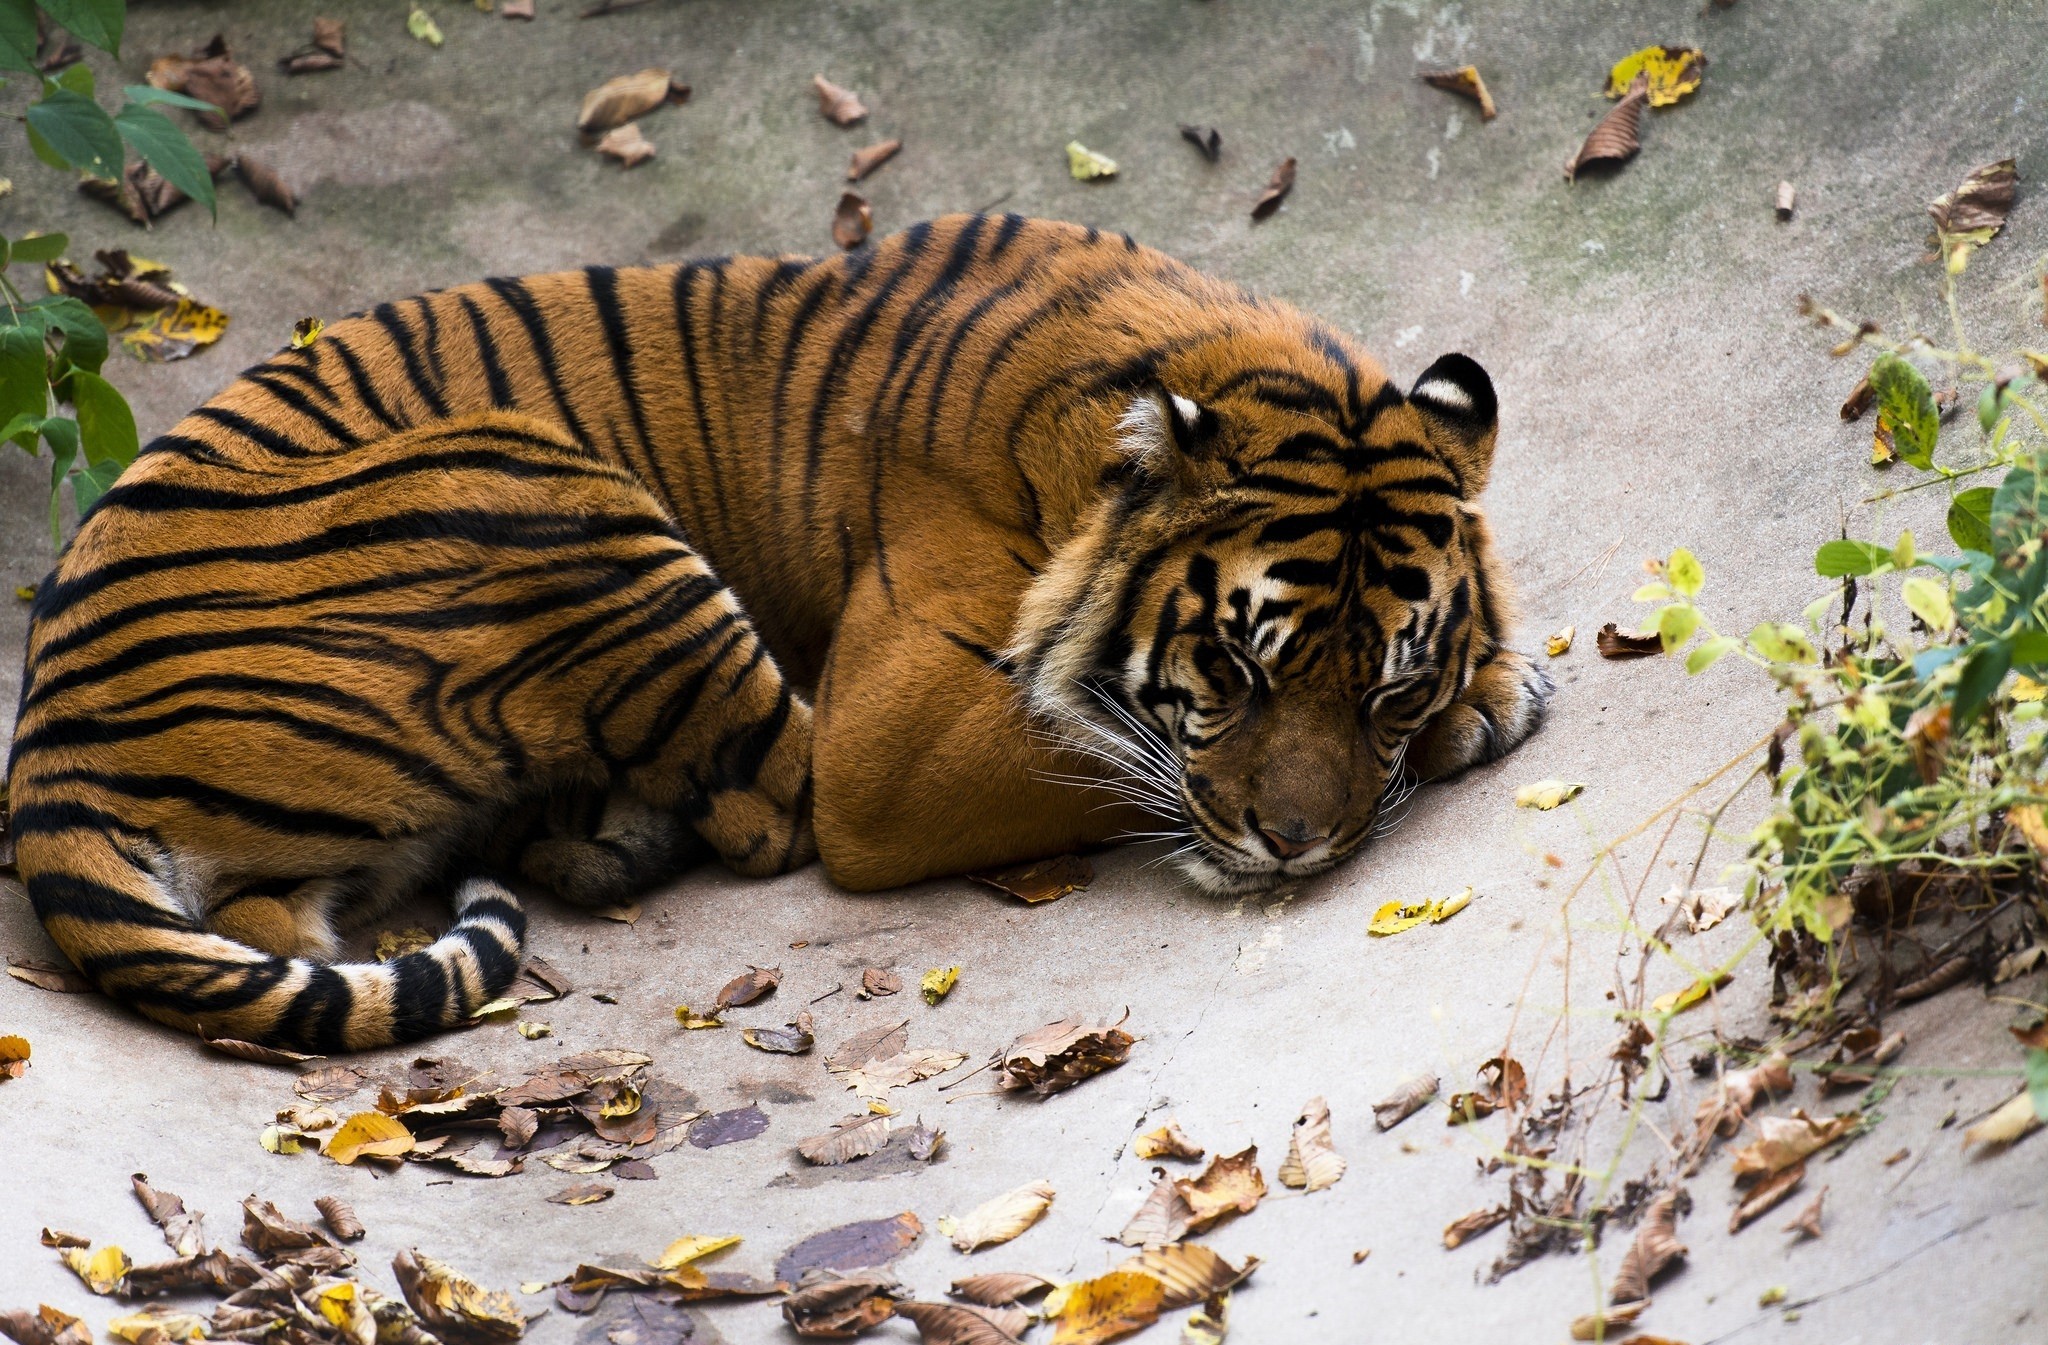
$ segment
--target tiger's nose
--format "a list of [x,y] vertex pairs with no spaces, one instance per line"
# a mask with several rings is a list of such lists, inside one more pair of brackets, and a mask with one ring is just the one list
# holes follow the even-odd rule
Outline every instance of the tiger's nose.
[[1258,833],[1267,847],[1277,858],[1284,860],[1301,857],[1329,840],[1326,834],[1310,835],[1306,822],[1297,821],[1287,825],[1285,833],[1265,826],[1257,827]]

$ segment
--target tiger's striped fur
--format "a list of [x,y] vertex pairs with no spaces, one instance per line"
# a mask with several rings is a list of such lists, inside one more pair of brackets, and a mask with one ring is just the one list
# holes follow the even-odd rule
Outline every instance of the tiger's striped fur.
[[[1016,217],[956,216],[917,226],[846,258],[736,258],[486,281],[379,307],[260,364],[153,444],[85,520],[35,600],[10,775],[19,869],[50,935],[98,986],[162,1021],[208,1033],[325,1052],[403,1040],[460,1022],[511,979],[524,935],[513,871],[586,905],[617,901],[713,853],[741,873],[771,875],[820,856],[836,882],[867,889],[1090,845],[1150,827],[1184,836],[1190,875],[1221,891],[1324,869],[1368,838],[1401,760],[1430,777],[1503,753],[1535,727],[1547,685],[1504,641],[1508,600],[1475,505],[1493,451],[1493,388],[1475,364],[1449,356],[1406,398],[1341,334],[1113,235]],[[457,920],[434,946],[382,964],[339,963],[338,930],[432,885],[449,892]]]

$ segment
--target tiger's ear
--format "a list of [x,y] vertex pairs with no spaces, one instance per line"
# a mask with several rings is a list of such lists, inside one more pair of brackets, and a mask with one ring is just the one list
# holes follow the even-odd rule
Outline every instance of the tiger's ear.
[[1420,415],[1429,444],[1443,454],[1457,476],[1461,495],[1468,500],[1478,497],[1488,481],[1496,440],[1498,415],[1497,399],[1490,377],[1476,361],[1455,352],[1441,357],[1420,375],[1407,398]]
[[1138,393],[1118,423],[1123,451],[1133,465],[1150,475],[1170,478],[1184,462],[1214,457],[1219,443],[1220,422],[1214,411],[1156,384]]

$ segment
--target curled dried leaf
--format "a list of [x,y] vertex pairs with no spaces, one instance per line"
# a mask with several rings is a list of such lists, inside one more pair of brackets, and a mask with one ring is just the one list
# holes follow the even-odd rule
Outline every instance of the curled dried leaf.
[[151,1187],[146,1174],[136,1173],[131,1176],[132,1189],[151,1219],[162,1231],[167,1244],[178,1256],[197,1256],[205,1251],[205,1240],[201,1225],[202,1213],[188,1212],[180,1196]]
[[1103,180],[1114,178],[1119,170],[1116,162],[1107,156],[1090,150],[1078,141],[1071,141],[1065,147],[1071,176],[1080,181]]
[[1293,188],[1296,178],[1297,160],[1290,156],[1277,166],[1267,184],[1251,209],[1251,218],[1256,222],[1270,218],[1279,208]]
[[1657,631],[1623,631],[1616,623],[1610,622],[1603,625],[1596,636],[1596,647],[1603,658],[1622,660],[1653,656],[1664,653],[1662,637]]
[[1390,1096],[1372,1106],[1376,1127],[1382,1131],[1390,1129],[1423,1108],[1439,1092],[1440,1082],[1436,1075],[1420,1075],[1405,1081]]
[[1133,1156],[1145,1161],[1166,1158],[1188,1161],[1199,1161],[1206,1151],[1187,1137],[1173,1118],[1169,1117],[1163,1125],[1139,1135],[1133,1145]]
[[1482,120],[1491,121],[1497,114],[1497,107],[1476,67],[1468,65],[1452,69],[1424,71],[1418,72],[1418,78],[1431,86],[1453,92],[1469,98],[1478,104]]
[[1506,1221],[1510,1213],[1508,1206],[1503,1205],[1471,1212],[1454,1221],[1445,1228],[1442,1239],[1445,1249],[1454,1249],[1474,1237]]
[[2040,1127],[2042,1123],[2029,1092],[2023,1091],[2009,1099],[1986,1117],[1965,1129],[1961,1146],[1966,1149],[1979,1144],[1996,1149],[2012,1143]]
[[413,1249],[399,1252],[391,1267],[406,1301],[419,1316],[423,1325],[446,1345],[501,1345],[521,1338],[527,1321],[510,1293],[486,1290],[448,1265]]
[[336,1239],[345,1242],[360,1240],[366,1235],[366,1229],[349,1204],[335,1196],[323,1196],[315,1199],[314,1204]]
[[1021,1035],[999,1053],[995,1061],[1000,1086],[1006,1089],[1028,1089],[1041,1096],[1062,1091],[1089,1077],[1124,1063],[1136,1039],[1117,1024],[1087,1028],[1079,1018],[1067,1018]]
[[798,1141],[797,1150],[810,1163],[827,1166],[841,1164],[879,1152],[888,1141],[891,1117],[866,1113],[857,1113],[840,1119],[822,1134]]
[[234,163],[237,174],[259,202],[290,215],[295,215],[298,199],[295,193],[268,164],[244,152],[236,156]]
[[585,96],[578,112],[577,128],[584,136],[592,136],[630,122],[668,103],[686,101],[690,94],[689,86],[678,83],[667,69],[650,68],[608,80]]
[[1188,1231],[1193,1212],[1176,1179],[1169,1177],[1164,1170],[1154,1168],[1154,1186],[1117,1236],[1117,1240],[1128,1246],[1141,1247],[1159,1246],[1178,1242]]
[[9,957],[7,964],[8,975],[44,990],[60,993],[89,993],[93,988],[91,982],[73,969],[53,963],[34,959],[20,959]]
[[1568,624],[1546,638],[1546,652],[1552,658],[1560,657],[1569,651],[1575,638],[1575,626]]
[[25,1309],[0,1310],[0,1334],[5,1334],[19,1345],[94,1345],[92,1332],[81,1320],[47,1305],[40,1305],[34,1314]]
[[895,1312],[898,1298],[904,1291],[893,1275],[883,1270],[857,1270],[850,1272],[816,1269],[807,1272],[794,1291],[782,1303],[783,1318],[799,1336],[848,1338],[888,1320]]
[[726,1008],[749,1005],[770,995],[779,984],[782,975],[779,967],[763,968],[749,966],[747,971],[728,982],[718,993],[712,1010],[713,1014],[722,1013]]
[[957,982],[961,968],[956,966],[941,968],[933,968],[926,971],[920,980],[920,991],[927,1004],[935,1006],[952,990]]
[[545,1197],[549,1203],[577,1206],[599,1203],[612,1197],[616,1191],[615,1187],[606,1183],[587,1182],[569,1185]]
[[1163,1288],[1161,1307],[1167,1310],[1188,1306],[1230,1291],[1250,1276],[1261,1262],[1257,1256],[1248,1256],[1242,1266],[1236,1266],[1208,1247],[1198,1244],[1176,1244],[1149,1248],[1118,1266],[1117,1270],[1147,1274],[1158,1280]]
[[832,226],[832,235],[835,242],[844,249],[853,249],[866,241],[873,228],[872,210],[865,198],[852,191],[845,191],[841,196],[835,208]]
[[1215,1157],[1197,1177],[1177,1179],[1176,1184],[1191,1213],[1187,1231],[1199,1233],[1228,1217],[1253,1210],[1267,1191],[1265,1180],[1257,1165],[1257,1146],[1252,1145],[1235,1154]]
[[747,1045],[766,1052],[798,1055],[810,1052],[816,1040],[803,1021],[809,1015],[801,1015],[799,1022],[793,1022],[780,1029],[750,1027],[742,1029],[741,1036]]
[[1158,1278],[1136,1271],[1116,1270],[1091,1280],[1063,1285],[1046,1305],[1046,1312],[1058,1322],[1050,1345],[1098,1345],[1138,1331],[1156,1321],[1162,1309],[1164,1289]]
[[1083,890],[1092,882],[1094,874],[1091,862],[1083,856],[1068,854],[1030,863],[966,874],[970,880],[1006,893],[1031,905],[1056,900],[1075,891]]
[[1675,1262],[1687,1254],[1687,1248],[1677,1240],[1675,1228],[1684,1196],[1682,1190],[1675,1189],[1659,1194],[1648,1206],[1636,1234],[1617,1271],[1609,1292],[1609,1303],[1617,1305],[1648,1300],[1651,1283]]
[[902,149],[902,140],[891,139],[854,151],[845,178],[850,182],[859,181],[892,159]]
[[1804,1241],[1821,1237],[1823,1207],[1828,1188],[1824,1186],[1792,1221],[1783,1226],[1782,1231],[1799,1234]]
[[1649,99],[1649,80],[1647,75],[1638,75],[1621,99],[1591,131],[1576,154],[1565,166],[1565,177],[1574,181],[1579,173],[1590,166],[1616,167],[1633,157],[1640,149],[1640,126],[1644,108]]
[[997,1245],[1014,1239],[1038,1221],[1052,1205],[1056,1193],[1049,1182],[1037,1181],[1020,1186],[987,1201],[954,1221],[950,1230],[943,1229],[958,1250],[968,1252],[984,1246]]
[[1691,47],[1657,45],[1644,48],[1622,59],[1611,68],[1604,92],[1609,99],[1622,98],[1634,92],[1639,83],[1643,86],[1650,106],[1670,106],[1700,87],[1707,61],[1703,52]]
[[1799,1160],[1758,1183],[1731,1214],[1729,1232],[1733,1234],[1783,1201],[1803,1180],[1805,1173],[1805,1161]]
[[1055,1289],[1055,1282],[1036,1275],[1014,1272],[996,1272],[988,1274],[967,1277],[954,1281],[948,1290],[951,1294],[982,1306],[999,1307],[1012,1305],[1023,1299]]
[[870,998],[889,996],[900,992],[902,988],[901,978],[892,971],[878,968],[868,968],[863,971],[861,994]]
[[1283,1185],[1310,1193],[1332,1186],[1343,1176],[1348,1165],[1345,1159],[1335,1151],[1331,1134],[1330,1114],[1326,1099],[1317,1096],[1308,1102],[1293,1124],[1289,1151],[1277,1173]]
[[657,151],[654,145],[646,139],[637,122],[629,122],[606,132],[595,144],[597,152],[618,161],[623,168],[630,169],[654,157]]
[[1181,124],[1178,129],[1182,138],[1192,144],[1210,164],[1219,163],[1221,150],[1220,132],[1216,127]]
[[1816,1119],[1796,1107],[1790,1117],[1763,1117],[1756,1122],[1760,1138],[1734,1153],[1732,1171],[1737,1182],[1768,1176],[1789,1167],[1810,1155],[1852,1133],[1860,1121],[1860,1113],[1852,1112]]
[[1647,1300],[1613,1304],[1602,1312],[1582,1315],[1574,1319],[1569,1330],[1572,1339],[1582,1341],[1614,1339],[1626,1333],[1649,1305]]
[[855,93],[828,80],[820,74],[813,77],[812,85],[818,97],[822,115],[835,124],[844,127],[856,124],[868,116],[868,111]]
[[896,1314],[912,1321],[917,1327],[921,1345],[1019,1345],[1032,1320],[1029,1313],[1021,1309],[907,1301],[895,1305]]

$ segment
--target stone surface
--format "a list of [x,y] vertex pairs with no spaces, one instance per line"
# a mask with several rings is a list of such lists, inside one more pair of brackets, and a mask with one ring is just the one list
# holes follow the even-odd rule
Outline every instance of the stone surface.
[[[230,1062],[101,1002],[0,981],[0,1028],[33,1039],[34,1068],[0,1088],[0,1307],[49,1302],[101,1326],[109,1315],[35,1239],[46,1223],[159,1254],[126,1175],[145,1170],[232,1242],[238,1201],[253,1190],[310,1220],[314,1195],[344,1194],[370,1230],[357,1249],[387,1290],[390,1255],[415,1244],[498,1287],[553,1279],[595,1252],[654,1253],[681,1233],[743,1233],[726,1264],[764,1272],[801,1236],[910,1208],[927,1224],[1040,1177],[1060,1192],[1049,1216],[1013,1244],[964,1258],[930,1232],[899,1269],[928,1298],[959,1274],[998,1269],[1093,1275],[1122,1258],[1113,1236],[1150,1183],[1127,1142],[1169,1115],[1215,1152],[1256,1142],[1271,1172],[1302,1100],[1327,1096],[1349,1174],[1312,1198],[1276,1195],[1206,1240],[1265,1262],[1232,1306],[1236,1340],[1557,1339],[1593,1299],[1585,1259],[1558,1256],[1485,1286],[1501,1233],[1445,1253],[1442,1226],[1502,1193],[1475,1165],[1505,1138],[1497,1122],[1453,1131],[1432,1110],[1380,1135],[1368,1105],[1422,1069],[1460,1088],[1507,1035],[1543,1080],[1606,1049],[1618,914],[1599,881],[1559,908],[1592,852],[1761,737],[1774,719],[1768,686],[1735,665],[1692,683],[1668,662],[1601,663],[1590,638],[1603,620],[1630,622],[1638,559],[1688,543],[1707,565],[1709,616],[1731,629],[1796,612],[1823,591],[1797,560],[1885,484],[1834,409],[1856,374],[1793,314],[1800,291],[1896,330],[1943,330],[1921,208],[1978,162],[2017,152],[2024,188],[2011,231],[1973,264],[1965,310],[1985,347],[2028,339],[2048,71],[2017,33],[2031,6],[1883,0],[1847,5],[1361,0],[926,1],[837,5],[668,0],[581,22],[574,0],[542,0],[530,25],[435,2],[444,49],[408,39],[400,6],[347,0],[348,68],[287,80],[272,61],[303,43],[311,6],[138,5],[122,61],[95,60],[103,87],[138,81],[152,56],[225,33],[265,86],[263,110],[207,144],[265,156],[304,197],[295,220],[260,208],[226,180],[218,225],[190,207],[143,235],[10,145],[0,230],[68,229],[76,252],[129,245],[235,316],[222,347],[173,366],[110,365],[149,436],[287,338],[292,322],[483,275],[724,251],[823,250],[852,149],[901,135],[904,152],[863,184],[881,231],[956,208],[999,207],[1113,227],[1356,330],[1404,378],[1447,349],[1475,353],[1500,385],[1504,430],[1489,505],[1524,599],[1523,645],[1576,622],[1550,727],[1512,760],[1418,795],[1403,827],[1355,863],[1285,899],[1227,905],[1179,889],[1141,850],[1102,859],[1090,890],[1032,909],[961,881],[854,898],[807,872],[761,884],[704,871],[651,898],[630,928],[537,903],[531,944],[579,983],[538,1042],[496,1025],[425,1048],[511,1067],[602,1044],[644,1047],[715,1110],[760,1101],[771,1126],[756,1140],[668,1155],[601,1205],[553,1206],[554,1172],[483,1182],[410,1167],[392,1176],[262,1152],[256,1135],[291,1097],[288,1072]],[[1941,1118],[1984,1111],[2017,1084],[2004,1007],[1965,990],[1900,1015],[1911,1040],[1881,1125],[1807,1178],[1830,1189],[1825,1237],[1791,1246],[1774,1215],[1730,1239],[1725,1158],[1694,1181],[1687,1267],[1662,1284],[1642,1328],[1679,1339],[1874,1342],[2032,1338],[2044,1328],[2044,1140],[1970,1160]],[[1141,1040],[1126,1067],[1042,1102],[918,1084],[898,1099],[949,1136],[935,1167],[805,1172],[792,1146],[849,1109],[819,1057],[857,1029],[909,1016],[912,1044],[981,1054],[1062,1014],[1128,1010]],[[1696,41],[1713,59],[1700,93],[1646,119],[1644,152],[1619,175],[1566,184],[1560,168],[1597,116],[1605,63],[1651,41]],[[694,96],[642,121],[658,157],[628,173],[576,144],[574,111],[588,87],[648,64],[670,64]],[[681,1033],[669,1017],[751,963],[784,968],[776,996],[731,1017],[775,1026],[818,994],[819,1055],[787,1059],[746,1050],[734,1030]],[[49,565],[43,465],[0,457],[0,573],[32,584]],[[1383,900],[1444,895],[1471,883],[1481,896],[1451,923],[1372,941],[1365,918]],[[853,998],[863,967],[964,969],[944,1004]],[[1491,124],[1413,70],[1476,60],[1502,109]],[[1702,1086],[1686,1075],[1647,1113],[1624,1179],[1689,1115]],[[1635,846],[1620,876],[1654,902],[1698,839],[1694,822],[1658,858]],[[771,1305],[698,1310],[730,1342],[788,1339]],[[1576,811],[1516,813],[1514,786],[1547,775],[1591,782]],[[825,123],[807,86],[818,71],[859,92],[874,114],[852,131]],[[51,954],[18,889],[0,897],[0,951]],[[1755,1029],[1766,976],[1753,960],[1721,1004],[1729,1031]],[[1879,526],[1940,536],[1940,501],[1929,491],[1886,505]],[[1295,192],[1266,224],[1247,217],[1275,162],[1300,159]],[[1119,160],[1114,182],[1073,182],[1060,146],[1074,138]],[[1182,120],[1220,126],[1224,156],[1212,167],[1174,134]],[[1781,225],[1770,208],[1780,178],[1798,184],[1798,216]],[[1731,923],[1688,956],[1729,956],[1745,934]],[[555,1345],[579,1327],[557,1309],[531,1335]],[[0,645],[19,648],[23,614],[0,609]],[[1782,1283],[1801,1317],[1755,1304]],[[20,669],[0,663],[0,703],[12,704]]]

